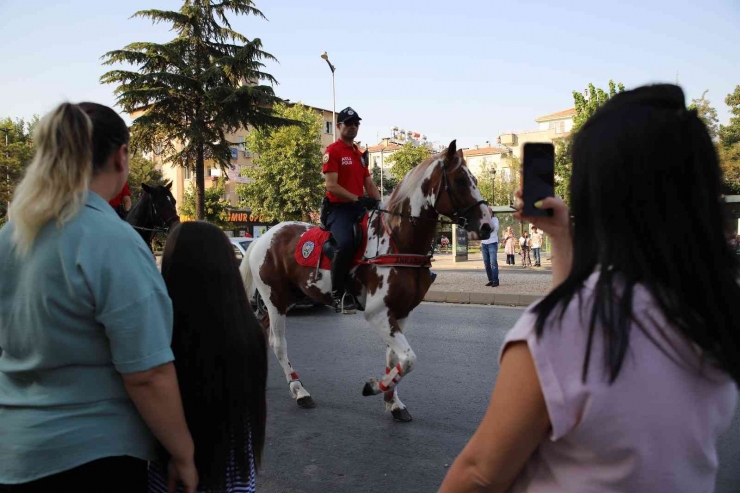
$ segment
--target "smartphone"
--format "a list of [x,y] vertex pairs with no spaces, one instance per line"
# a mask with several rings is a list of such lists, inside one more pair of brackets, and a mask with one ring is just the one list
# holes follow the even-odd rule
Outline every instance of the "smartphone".
[[523,208],[522,212],[524,216],[544,216],[553,214],[552,209],[538,209],[534,207],[534,203],[545,198],[554,196],[554,146],[550,143],[525,143],[523,149],[522,180]]

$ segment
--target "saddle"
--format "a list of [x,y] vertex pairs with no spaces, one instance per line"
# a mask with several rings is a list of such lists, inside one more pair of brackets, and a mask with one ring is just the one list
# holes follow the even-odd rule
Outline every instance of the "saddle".
[[[327,270],[331,270],[331,263],[338,245],[330,232],[323,225],[311,228],[303,234],[297,243],[294,256],[296,261],[299,265]],[[366,235],[368,218],[368,214],[364,214],[355,223],[353,229],[355,253],[351,266],[361,263],[367,241]]]

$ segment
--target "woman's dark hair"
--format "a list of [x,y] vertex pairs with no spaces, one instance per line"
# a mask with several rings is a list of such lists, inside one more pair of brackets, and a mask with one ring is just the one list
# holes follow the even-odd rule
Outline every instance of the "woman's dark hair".
[[92,140],[93,151],[92,156],[94,174],[101,170],[112,153],[117,150],[123,145],[128,145],[129,141],[129,131],[123,119],[112,109],[106,106],[100,104],[89,102],[84,102],[77,104],[88,116],[91,120],[93,125]]
[[740,382],[740,335],[737,330],[740,321],[736,305],[740,299],[738,259],[731,251],[724,236],[724,220],[721,202],[721,174],[715,149],[706,128],[695,112],[686,109],[683,91],[675,85],[652,85],[618,94],[597,111],[575,135],[572,158],[573,166],[570,186],[573,248],[573,264],[568,278],[536,306],[536,334],[541,337],[549,316],[559,307],[561,320],[567,306],[593,272],[598,270],[600,275],[594,288],[588,340],[582,376],[586,380],[595,329],[603,331],[605,367],[611,383],[617,378],[627,351],[633,315],[633,293],[636,285],[643,285],[654,298],[669,324],[702,349],[705,358]]
[[242,478],[250,478],[250,466],[246,450],[250,435],[257,468],[260,464],[265,437],[267,356],[265,336],[250,307],[232,247],[225,233],[212,224],[198,221],[181,223],[173,229],[166,243],[162,264],[162,273],[173,303],[174,321],[172,347],[186,419],[195,444],[195,463],[200,476],[200,486],[208,491],[218,491],[224,486],[225,469],[231,462],[231,452],[235,454],[237,470]]

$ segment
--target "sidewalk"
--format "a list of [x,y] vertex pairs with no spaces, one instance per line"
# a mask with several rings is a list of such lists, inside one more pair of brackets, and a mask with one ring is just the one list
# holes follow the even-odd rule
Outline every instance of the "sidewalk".
[[[547,255],[542,255],[542,267],[523,267],[519,264],[507,267],[505,254],[498,254],[500,285],[495,288],[484,286],[488,281],[481,253],[469,254],[468,261],[454,262],[452,254],[435,254],[432,270],[438,275],[423,301],[463,304],[469,303],[514,306],[527,306],[541,298],[550,291],[552,279],[551,265]],[[515,261],[520,262],[518,254]]]

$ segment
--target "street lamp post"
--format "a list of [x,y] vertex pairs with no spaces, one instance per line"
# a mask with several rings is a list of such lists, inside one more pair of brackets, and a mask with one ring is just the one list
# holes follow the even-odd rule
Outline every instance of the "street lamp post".
[[336,106],[335,83],[335,67],[329,60],[326,50],[320,57],[325,60],[329,66],[332,73],[332,82],[333,104],[333,140],[336,141]]
[[491,200],[492,204],[490,205],[495,205],[495,181],[496,171],[495,166],[492,170],[492,189]]

